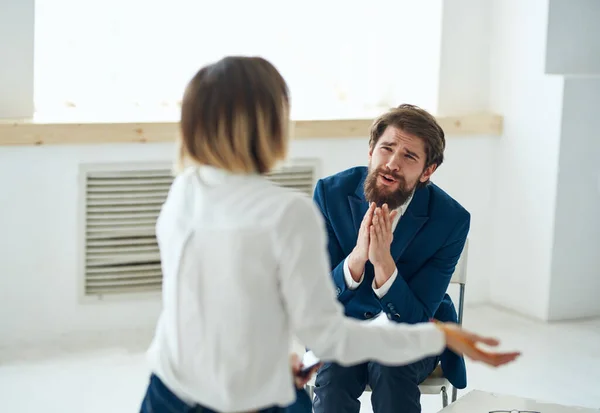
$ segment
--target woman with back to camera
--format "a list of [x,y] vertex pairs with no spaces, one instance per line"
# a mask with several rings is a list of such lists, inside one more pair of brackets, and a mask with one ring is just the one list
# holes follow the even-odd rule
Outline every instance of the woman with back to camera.
[[290,366],[291,341],[294,334],[323,361],[334,361],[346,365],[372,360],[393,365],[407,364],[428,356],[440,354],[446,346],[458,353],[492,365],[500,365],[516,359],[517,353],[487,353],[476,348],[474,343],[496,344],[494,339],[481,338],[452,325],[429,323],[414,325],[393,324],[377,325],[344,317],[330,280],[324,223],[311,199],[272,183],[263,176],[287,155],[290,104],[287,85],[278,71],[265,59],[253,57],[227,57],[200,70],[187,85],[182,105],[179,172],[173,183],[156,225],[163,272],[163,308],[148,355],[152,374],[141,408],[142,412],[188,412],[201,410],[220,412],[277,411],[286,409],[309,412],[312,404],[301,387],[305,380],[297,378],[298,365]]

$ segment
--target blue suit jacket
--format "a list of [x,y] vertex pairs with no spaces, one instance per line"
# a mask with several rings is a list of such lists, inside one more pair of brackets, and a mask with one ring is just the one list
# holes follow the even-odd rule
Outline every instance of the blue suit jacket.
[[[344,280],[343,263],[355,246],[361,221],[368,208],[368,203],[365,198],[363,186],[367,173],[367,167],[355,167],[318,181],[314,195],[314,200],[324,216],[328,233],[328,247],[332,274],[339,300],[344,306],[346,315],[358,319],[370,319],[384,311],[389,319],[396,322],[413,323],[426,322],[433,318],[448,322],[457,322],[457,314],[453,303],[446,291],[458,260],[465,244],[470,225],[470,214],[457,202],[441,189],[432,183],[415,191],[412,201],[398,223],[391,246],[391,253],[396,263],[398,275],[388,293],[379,300],[372,288],[374,269],[370,262],[366,263],[364,280],[356,290],[348,289]],[[441,356],[441,364],[445,375],[454,386],[461,389],[466,388],[466,371],[463,359],[447,348]]]

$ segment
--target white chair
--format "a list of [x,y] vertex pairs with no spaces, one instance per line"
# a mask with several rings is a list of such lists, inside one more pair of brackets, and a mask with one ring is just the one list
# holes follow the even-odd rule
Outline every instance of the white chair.
[[[436,395],[441,393],[443,407],[448,407],[448,390],[451,384],[444,376],[439,364],[432,374],[418,386],[422,395],[423,394]],[[450,283],[460,285],[460,293],[458,307],[458,324],[462,326],[464,303],[464,298],[467,276],[468,242],[467,238],[462,254],[457,264]],[[306,387],[312,401],[314,397],[315,377],[313,377]],[[457,388],[452,388],[452,402],[456,401],[457,397]],[[365,391],[372,391],[368,385]]]
[[[432,374],[423,382],[418,386],[422,394],[442,394],[442,401],[443,407],[447,407],[448,403],[448,396],[447,392],[451,385],[449,381],[444,376],[439,364]],[[467,278],[468,241],[467,239],[462,253],[456,266],[450,284],[459,284],[460,290],[458,309],[458,324],[462,326],[464,305],[464,296]],[[453,387],[452,392],[452,402],[456,401],[457,397],[457,389]]]

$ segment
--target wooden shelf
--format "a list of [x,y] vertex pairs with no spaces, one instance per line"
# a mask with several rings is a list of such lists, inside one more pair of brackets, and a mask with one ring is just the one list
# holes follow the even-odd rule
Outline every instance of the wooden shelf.
[[[110,123],[39,123],[8,121],[0,121],[0,145],[25,146],[67,144],[132,143],[145,143],[168,142],[174,141],[178,133],[178,124],[174,122]],[[373,119],[348,119],[346,120],[305,120],[292,122],[291,135],[292,139],[343,138],[368,137],[368,132]],[[494,135],[498,136],[502,134],[502,128],[503,118],[499,115],[483,113],[468,115],[438,117],[438,121],[447,135],[452,136]]]

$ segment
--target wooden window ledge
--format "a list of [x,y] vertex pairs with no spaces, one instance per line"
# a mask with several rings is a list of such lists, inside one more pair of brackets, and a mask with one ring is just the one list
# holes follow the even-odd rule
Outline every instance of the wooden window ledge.
[[[0,146],[23,146],[69,144],[131,143],[173,142],[178,132],[178,122],[105,123],[40,123],[9,121],[0,121]],[[305,120],[292,122],[291,135],[292,139],[342,138],[367,137],[373,119],[349,119],[345,120]],[[461,136],[486,135],[502,136],[503,118],[499,115],[483,113],[466,115],[438,117],[438,121],[447,135]]]

